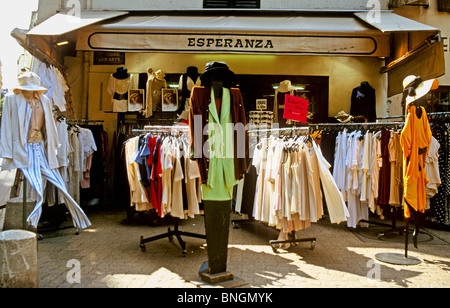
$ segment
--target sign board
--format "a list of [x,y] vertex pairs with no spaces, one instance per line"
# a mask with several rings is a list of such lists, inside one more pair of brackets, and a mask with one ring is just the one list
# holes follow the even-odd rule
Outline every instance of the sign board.
[[333,55],[388,56],[388,50],[379,49],[383,44],[377,38],[366,36],[343,36],[287,35],[254,35],[220,34],[162,33],[125,32],[95,32],[90,34],[81,31],[80,38],[77,42],[77,50],[131,51],[162,52],[184,52],[225,53],[256,54],[312,54]]
[[307,99],[286,94],[285,97],[285,105],[283,117],[285,119],[293,120],[305,123],[307,122],[308,105],[309,103]]
[[267,99],[256,99],[256,109],[259,110],[266,110],[267,108]]
[[94,54],[94,65],[120,65],[125,64],[125,53],[123,52],[102,51],[95,51]]

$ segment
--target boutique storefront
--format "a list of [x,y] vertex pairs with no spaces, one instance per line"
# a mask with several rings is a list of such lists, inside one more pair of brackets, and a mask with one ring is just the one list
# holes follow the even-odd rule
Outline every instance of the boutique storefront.
[[[386,64],[401,57],[413,46],[419,46],[431,37],[434,41],[440,30],[388,12],[381,13],[381,24],[370,19],[369,13],[319,13],[266,14],[238,14],[234,16],[225,16],[215,13],[195,15],[182,14],[148,15],[143,13],[114,11],[90,11],[81,13],[80,19],[73,22],[67,22],[72,17],[60,12],[28,32],[21,43],[29,48],[33,46],[34,56],[43,54],[40,60],[55,59],[65,67],[71,94],[74,113],[67,117],[77,119],[102,120],[110,138],[124,118],[164,119],[173,117],[149,112],[115,112],[109,87],[111,74],[123,65],[134,78],[133,88],[144,90],[143,99],[147,100],[147,81],[157,73],[163,82],[162,87],[177,89],[180,83],[180,76],[186,73],[188,67],[196,67],[199,74],[203,72],[206,63],[213,61],[224,61],[238,77],[237,82],[242,93],[247,114],[256,108],[256,100],[267,100],[266,111],[274,111],[275,92],[281,83],[300,96],[309,100],[308,121],[314,123],[325,122],[341,111],[350,113],[353,90],[361,86],[362,81],[372,88],[374,97],[371,108],[379,119],[386,116],[386,100],[390,96],[401,92],[391,86],[400,80],[392,77],[394,70],[400,76],[411,74],[434,78],[443,74],[444,66],[439,53],[426,51],[421,59],[413,60],[415,72],[407,72],[411,62],[407,65],[395,64],[402,69],[390,70],[386,75]],[[424,57],[436,65],[421,65]],[[433,43],[436,50],[442,49],[442,42]],[[181,98],[181,90],[174,94]],[[283,121],[280,111],[279,119]]]
[[[247,12],[225,16],[216,11],[197,13],[148,14],[143,12],[87,11],[74,20],[67,13],[58,13],[26,33],[14,32],[13,36],[39,60],[33,65],[36,71],[57,67],[67,81],[65,106],[60,104],[58,112],[67,123],[102,123],[95,152],[101,153],[100,161],[93,162],[95,181],[91,178],[91,190],[86,198],[108,199],[127,208],[127,213],[153,211],[160,218],[171,216],[177,221],[205,212],[206,231],[216,229],[214,235],[206,235],[210,266],[213,253],[221,255],[217,273],[225,273],[229,221],[218,222],[231,203],[236,213],[245,214],[280,230],[280,241],[320,220],[327,213],[332,224],[346,221],[348,228],[356,228],[360,220],[369,220],[369,212],[380,217],[400,208],[399,183],[381,176],[389,171],[379,169],[378,163],[370,164],[378,184],[349,190],[341,184],[342,174],[331,173],[330,166],[342,164],[342,157],[364,142],[366,161],[378,162],[377,143],[383,138],[385,149],[390,136],[398,141],[400,122],[372,123],[387,117],[387,99],[404,91],[403,81],[407,75],[421,76],[424,81],[445,74],[440,30],[383,10],[374,20],[368,12],[320,12],[263,13]],[[375,124],[378,132],[365,130],[343,137],[347,130],[343,126],[326,140],[314,137],[278,139],[263,136],[259,141],[263,146],[255,147],[247,141],[241,149],[232,143],[224,125],[251,122],[257,129],[261,123],[277,123],[283,128],[301,131],[307,123],[319,130],[334,121],[347,122],[349,115],[362,117],[364,121]],[[203,124],[214,121],[221,125],[222,139],[217,144],[189,143],[185,127],[176,124],[189,121],[191,137],[199,114]],[[220,66],[229,78],[223,78],[235,89],[213,88],[209,93],[194,87],[203,84],[202,76],[208,66]],[[219,151],[223,160],[213,156],[200,157],[195,163],[182,153]],[[287,111],[289,95],[303,110],[299,117]],[[217,186],[205,195],[215,184],[226,186],[227,200],[217,200]],[[397,191],[396,200],[388,192],[382,196],[381,189],[386,183]],[[147,239],[141,237],[140,248],[145,251],[145,243],[168,236],[164,234]],[[246,157],[235,156],[240,150],[252,156],[254,161],[247,165]],[[235,175],[230,161],[223,154],[232,147]],[[358,185],[368,185],[370,179],[361,171],[361,181],[355,180]],[[448,205],[439,205],[443,219],[448,219]],[[216,134],[201,132],[199,136],[211,139]],[[375,197],[371,188],[380,186],[380,195]],[[205,235],[189,233],[188,236],[205,238]],[[232,112],[219,113],[224,105]],[[127,184],[131,194],[123,193]],[[211,72],[209,83],[216,82]],[[214,98],[216,104],[205,107]],[[307,239],[313,247],[315,239]],[[178,238],[185,253],[185,244]],[[308,152],[313,158],[305,158]]]

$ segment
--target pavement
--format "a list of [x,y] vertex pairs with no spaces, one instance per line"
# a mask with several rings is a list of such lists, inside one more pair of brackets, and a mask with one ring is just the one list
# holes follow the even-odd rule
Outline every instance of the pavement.
[[[404,236],[394,232],[379,237],[380,233],[390,228],[370,224],[368,228],[349,229],[345,223],[332,224],[325,218],[306,229],[296,232],[296,238],[316,238],[313,250],[310,242],[302,242],[286,249],[277,246],[273,249],[268,241],[277,239],[279,232],[258,222],[241,222],[236,229],[230,223],[227,270],[233,273],[236,281],[243,282],[245,288],[351,288],[355,287],[384,288],[450,288],[450,231],[425,228],[418,236],[418,249],[411,242],[408,246],[408,256],[418,259],[418,265],[400,265],[388,263],[379,259],[381,253],[404,256],[405,251]],[[140,247],[141,235],[145,238],[165,233],[173,224],[164,220],[155,226],[149,213],[136,213],[131,221],[127,220],[127,215],[124,209],[101,206],[85,210],[93,225],[85,230],[80,230],[79,235],[74,228],[41,232],[42,238],[38,242],[39,286],[43,288],[202,288],[222,287],[218,285],[208,285],[202,282],[198,274],[201,265],[207,258],[205,239],[189,237],[183,237],[187,247],[185,257],[177,240],[170,241],[166,238],[147,243],[143,252]],[[180,222],[179,230],[204,234],[203,216],[198,216]],[[241,220],[242,216],[232,213],[232,220]]]

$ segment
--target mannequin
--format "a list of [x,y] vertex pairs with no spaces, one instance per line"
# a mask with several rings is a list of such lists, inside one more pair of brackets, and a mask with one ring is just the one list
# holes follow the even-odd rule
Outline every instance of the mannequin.
[[136,80],[132,74],[128,73],[127,68],[124,66],[117,67],[117,68],[115,73],[111,74],[108,86],[107,91],[112,97],[112,108],[113,112],[128,112],[128,90],[137,88]]
[[146,86],[147,90],[146,99],[146,106],[144,110],[144,116],[147,118],[153,115],[153,112],[162,110],[162,101],[161,88],[168,88],[168,85],[165,79],[165,75],[161,70],[155,71],[151,68],[147,69],[148,74],[148,78]]
[[375,91],[370,85],[368,81],[362,81],[359,86],[353,89],[351,97],[351,107],[350,114],[353,116],[363,116],[370,122],[376,122],[376,102]]
[[423,107],[426,103],[425,95],[432,89],[438,86],[437,80],[422,81],[421,77],[411,76],[405,78],[403,82],[404,87],[402,101],[402,106],[406,106],[408,112],[408,116],[400,137],[401,144],[404,155],[403,160],[404,200],[405,200],[404,211],[406,229],[405,240],[405,248],[407,247],[408,241],[408,226],[411,215],[414,219],[415,225],[413,236],[414,245],[417,249],[417,239],[421,217],[425,210],[426,198],[425,187],[429,180],[428,180],[425,169],[425,158],[428,153],[431,142],[431,130],[425,110]]
[[279,83],[279,87],[275,91],[273,113],[274,111],[274,122],[279,124],[279,127],[284,127],[292,125],[292,121],[284,119],[283,115],[284,111],[285,103],[284,104],[286,94],[295,95],[295,87],[292,85],[290,80],[285,80]]
[[181,91],[180,101],[180,105],[177,112],[179,114],[180,118],[185,120],[188,118],[190,99],[191,92],[194,86],[201,86],[200,78],[200,74],[198,72],[198,68],[194,66],[188,66],[186,73],[180,76],[178,89]]
[[[234,75],[223,62],[211,62],[206,65],[205,73],[201,75],[202,86],[193,88],[191,98],[190,114],[191,142],[195,158],[198,162],[201,175],[202,189],[202,199],[204,204],[206,236],[207,240],[208,262],[203,264],[200,270],[200,275],[203,280],[210,283],[214,283],[233,279],[232,273],[226,271],[228,237],[230,221],[231,205],[233,194],[233,187],[237,184],[238,180],[246,170],[245,157],[239,157],[235,154],[238,149],[236,138],[232,138],[232,134],[229,130],[234,125],[228,125],[241,122],[245,125],[245,113],[241,94],[239,90],[231,87]],[[195,131],[199,129],[203,131],[207,124],[207,136],[201,136],[201,140],[196,139]],[[197,119],[201,115],[201,122]],[[206,152],[199,154],[199,150]]]
[[38,75],[31,72],[27,72],[18,77],[19,84],[13,89],[13,93],[8,94],[5,99],[2,118],[0,148],[0,155],[3,159],[2,170],[8,170],[20,168],[28,181],[36,191],[38,195],[36,204],[27,221],[32,227],[36,228],[41,215],[44,190],[43,176],[58,188],[63,194],[68,208],[72,216],[74,225],[82,229],[89,227],[91,223],[82,210],[68,192],[64,182],[57,169],[59,166],[57,157],[58,141],[58,135],[52,113],[52,106],[48,97],[42,94],[47,90],[40,86],[40,79]]

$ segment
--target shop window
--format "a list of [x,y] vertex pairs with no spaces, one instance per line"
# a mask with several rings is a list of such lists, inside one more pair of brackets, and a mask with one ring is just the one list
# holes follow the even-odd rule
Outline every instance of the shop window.
[[203,3],[203,8],[232,8],[251,9],[259,9],[260,7],[260,0],[204,0]]
[[[250,111],[256,111],[256,100],[266,100],[267,104],[266,111],[273,111],[275,92],[276,87],[282,82],[288,80],[295,89],[293,95],[302,97],[308,100],[308,123],[315,123],[328,122],[328,106],[329,76],[305,76],[283,75],[256,75],[236,74],[237,83],[236,86],[240,89],[243,97],[244,105],[247,117],[249,117]],[[153,115],[152,120],[172,122],[178,118],[176,112],[161,112]],[[171,88],[177,88],[180,76],[180,74],[173,74],[167,73],[165,79]],[[139,76],[139,89],[146,89],[147,74],[142,72]],[[141,114],[136,116],[140,118]]]
[[328,102],[329,80],[328,76],[304,76],[282,75],[239,75],[237,77],[238,86],[241,90],[243,97],[247,116],[252,111],[256,110],[256,99],[267,99],[267,111],[273,111],[275,93],[275,89],[282,81],[289,80],[295,89],[293,95],[308,99],[308,122],[313,123],[328,122]]

